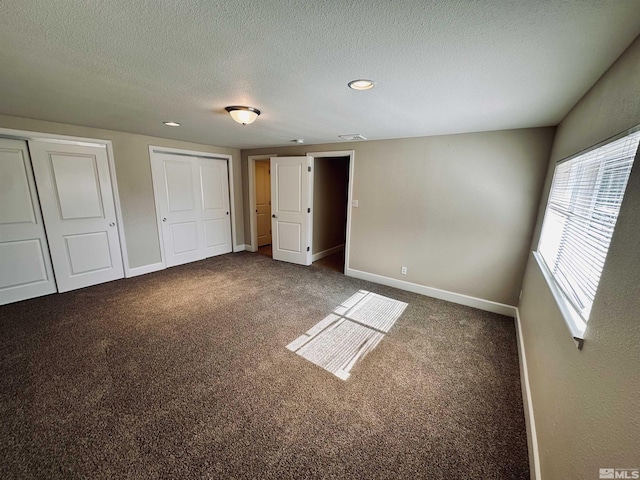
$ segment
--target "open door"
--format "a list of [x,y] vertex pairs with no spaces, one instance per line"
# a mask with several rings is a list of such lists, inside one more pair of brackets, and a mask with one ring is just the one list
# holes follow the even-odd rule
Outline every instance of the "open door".
[[311,265],[311,216],[309,206],[311,157],[306,156],[298,157],[271,157],[272,235],[272,254],[274,259],[302,265]]

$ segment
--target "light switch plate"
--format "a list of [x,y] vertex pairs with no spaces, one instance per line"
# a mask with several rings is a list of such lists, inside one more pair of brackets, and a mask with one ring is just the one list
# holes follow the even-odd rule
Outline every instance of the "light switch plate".
[[352,207],[358,207],[359,205],[359,204],[358,200],[352,200]]

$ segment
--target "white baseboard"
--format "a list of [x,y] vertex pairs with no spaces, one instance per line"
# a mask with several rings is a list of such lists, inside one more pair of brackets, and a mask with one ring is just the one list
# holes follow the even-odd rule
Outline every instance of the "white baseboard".
[[232,251],[235,252],[239,252],[247,250],[247,247],[251,247],[244,244],[240,244],[242,245],[236,245],[234,246]]
[[165,269],[165,265],[161,262],[157,263],[127,269],[126,274],[126,278],[137,276]]
[[344,274],[354,277],[412,292],[435,298],[440,299],[490,312],[512,317],[516,317],[517,308],[513,306],[478,298],[430,287],[396,279],[353,269],[347,268]]
[[338,252],[343,251],[345,247],[343,243],[340,245],[336,246],[320,252],[316,253],[312,255],[312,262],[314,262],[328,256]]
[[529,454],[530,476],[531,480],[541,480],[540,463],[537,436],[531,395],[526,356],[522,332],[519,310],[516,307],[516,313],[515,322],[517,334],[518,351],[521,377],[521,384],[524,408],[525,419],[527,434],[527,439]]

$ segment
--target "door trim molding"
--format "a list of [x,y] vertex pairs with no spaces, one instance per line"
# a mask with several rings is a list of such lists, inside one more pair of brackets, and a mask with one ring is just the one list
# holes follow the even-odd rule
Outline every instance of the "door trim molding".
[[152,183],[154,195],[154,200],[156,212],[156,219],[161,256],[161,263],[166,269],[166,259],[164,249],[161,220],[161,216],[155,190],[156,179],[153,176],[153,162],[154,154],[159,153],[167,153],[185,156],[221,160],[225,160],[227,163],[229,190],[229,206],[231,214],[231,236],[232,252],[242,251],[241,249],[242,245],[236,245],[236,219],[234,193],[233,162],[233,156],[228,154],[223,154],[190,150],[165,147],[154,145],[149,145],[149,164],[151,169]]
[[119,191],[118,186],[112,142],[111,140],[98,139],[31,131],[5,128],[0,127],[0,137],[10,138],[19,140],[44,142],[106,148],[108,166],[111,179],[111,186],[114,199],[114,203],[119,240],[125,278],[131,277],[127,248]]
[[[314,167],[315,158],[338,157],[349,157],[349,176],[348,187],[347,210],[347,220],[345,245],[345,263],[343,272],[346,276],[349,269],[350,243],[352,217],[353,189],[355,165],[355,150],[345,150],[342,151],[307,152],[306,155],[311,157],[312,166]],[[311,212],[314,213],[313,200],[313,191],[314,187],[313,178],[310,186],[310,202]],[[313,236],[313,222],[312,224],[311,241]],[[315,168],[312,168],[312,174],[313,176]]]
[[250,252],[256,252],[258,249],[257,242],[257,220],[256,216],[255,179],[255,160],[268,160],[272,157],[277,157],[277,154],[263,154],[261,155],[252,155],[248,156],[249,205],[250,235],[250,243],[245,245]]

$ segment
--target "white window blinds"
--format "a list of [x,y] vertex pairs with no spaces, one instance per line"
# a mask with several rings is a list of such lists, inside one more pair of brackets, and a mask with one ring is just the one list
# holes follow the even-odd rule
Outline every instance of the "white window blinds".
[[538,248],[539,254],[565,298],[584,322],[588,320],[630,173],[640,140],[640,130],[561,163],[556,166]]

